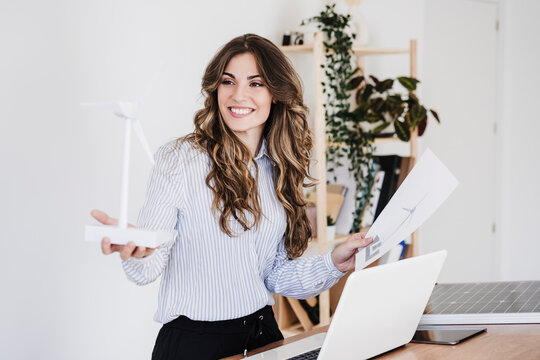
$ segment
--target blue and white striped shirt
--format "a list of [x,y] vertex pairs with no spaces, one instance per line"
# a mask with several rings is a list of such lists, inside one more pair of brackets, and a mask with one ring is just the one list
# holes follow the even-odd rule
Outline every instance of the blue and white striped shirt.
[[159,294],[157,311],[154,318],[157,322],[167,323],[182,315],[194,320],[214,321],[238,318],[254,312],[265,306],[274,304],[272,293],[298,298],[306,298],[314,296],[334,285],[343,274],[335,268],[330,253],[311,257],[289,260],[283,243],[287,219],[285,212],[275,193],[272,165],[263,140],[259,153],[255,158],[258,168],[258,192],[263,215],[258,226],[243,232],[236,221],[230,221],[231,228],[238,236],[230,237],[221,231],[218,220],[211,211],[213,194],[206,184],[205,180],[211,165],[210,157],[187,142],[182,142],[177,147],[173,141],[161,146],[155,155],[156,162],[148,185],[147,196],[139,215],[137,227],[147,229],[175,231],[175,239],[155,250],[150,256],[141,259],[131,258],[122,263],[128,278],[137,284],[142,285],[152,282],[163,273]]

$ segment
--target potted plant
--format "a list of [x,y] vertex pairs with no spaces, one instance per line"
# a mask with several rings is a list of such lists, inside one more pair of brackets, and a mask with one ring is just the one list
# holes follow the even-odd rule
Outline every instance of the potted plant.
[[[375,175],[374,154],[374,140],[376,135],[380,135],[383,130],[391,130],[390,136],[394,133],[403,141],[408,141],[412,130],[418,127],[420,136],[424,131],[427,124],[428,110],[421,104],[414,93],[418,80],[408,77],[398,77],[398,82],[408,91],[404,96],[392,87],[396,83],[392,78],[380,81],[374,76],[366,77],[361,74],[361,69],[352,67],[352,47],[354,36],[350,30],[350,15],[343,15],[335,12],[335,4],[327,6],[319,15],[303,21],[301,25],[314,22],[324,34],[325,63],[322,65],[326,79],[322,83],[325,96],[325,111],[328,148],[326,153],[327,171],[334,174],[334,181],[336,181],[335,169],[344,166],[346,161],[350,162],[348,169],[356,181],[355,210],[353,216],[352,232],[360,232],[362,212],[370,197]],[[432,110],[428,111],[439,121],[437,113]],[[351,105],[351,98],[354,94],[355,105]]]
[[368,79],[363,76],[356,76],[350,80],[347,87],[354,95],[356,106],[352,111],[343,112],[341,116],[346,117],[356,123],[368,123],[374,125],[372,132],[373,136],[379,136],[387,127],[392,130],[385,133],[390,136],[396,135],[401,141],[410,141],[411,132],[418,128],[418,136],[422,136],[427,126],[428,112],[440,123],[437,112],[422,105],[415,93],[419,80],[409,77],[398,77],[397,80],[408,93],[402,94],[394,88],[395,79],[386,79],[381,81],[371,74]]

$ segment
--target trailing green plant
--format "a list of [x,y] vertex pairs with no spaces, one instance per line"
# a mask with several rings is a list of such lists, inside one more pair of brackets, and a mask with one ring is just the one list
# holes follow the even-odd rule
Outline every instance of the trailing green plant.
[[[350,30],[350,15],[342,15],[335,12],[335,4],[328,6],[318,15],[301,22],[301,26],[313,22],[324,34],[325,61],[322,67],[326,78],[322,83],[325,96],[324,104],[328,147],[326,152],[327,170],[336,182],[336,169],[344,166],[345,161],[349,162],[348,170],[355,180],[356,186],[355,209],[353,213],[353,223],[351,231],[358,232],[361,228],[362,213],[371,196],[371,191],[374,181],[376,167],[374,161],[374,137],[392,125],[397,136],[404,141],[410,141],[411,131],[418,127],[418,134],[422,135],[427,125],[428,109],[421,105],[414,92],[419,81],[410,77],[398,77],[398,82],[408,91],[405,96],[393,90],[395,80],[391,79],[380,81],[374,76],[364,77],[358,68],[354,68],[352,64],[353,52],[352,47],[354,36]],[[438,122],[438,114],[433,110],[428,110]],[[351,95],[354,95],[355,105],[351,110]]]
[[322,66],[325,75],[325,79],[322,84],[325,97],[324,103],[328,146],[326,153],[327,171],[333,175],[334,181],[336,181],[336,169],[343,166],[348,158],[349,164],[349,171],[355,180],[356,186],[355,210],[353,214],[353,223],[351,231],[358,232],[361,227],[361,213],[370,196],[370,189],[373,184],[374,172],[373,153],[374,149],[372,132],[361,127],[350,114],[350,81],[359,69],[352,66],[352,46],[354,37],[350,31],[350,15],[342,15],[335,12],[335,4],[327,6],[319,15],[303,21],[302,25],[312,22],[326,35],[323,41],[325,52],[325,60]]

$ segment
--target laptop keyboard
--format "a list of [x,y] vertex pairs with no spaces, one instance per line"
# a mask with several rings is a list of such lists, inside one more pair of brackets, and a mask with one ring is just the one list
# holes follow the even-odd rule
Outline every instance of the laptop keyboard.
[[318,357],[321,348],[317,348],[319,349],[312,350],[296,356],[286,359],[289,360],[316,360]]

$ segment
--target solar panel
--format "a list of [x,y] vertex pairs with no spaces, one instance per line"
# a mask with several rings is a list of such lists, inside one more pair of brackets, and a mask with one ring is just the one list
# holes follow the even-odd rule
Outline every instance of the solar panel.
[[419,324],[479,324],[502,323],[540,323],[540,281],[520,281],[518,282],[496,282],[470,283],[436,284],[433,292]]

